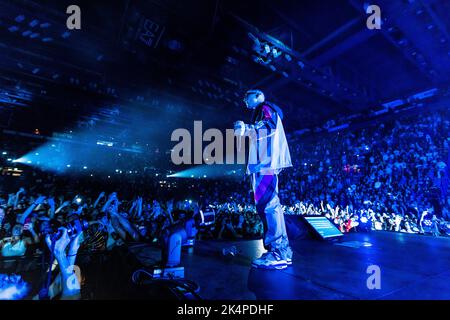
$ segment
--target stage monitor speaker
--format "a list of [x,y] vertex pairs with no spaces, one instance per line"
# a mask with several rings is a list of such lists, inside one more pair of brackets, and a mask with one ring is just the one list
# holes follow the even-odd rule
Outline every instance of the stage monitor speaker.
[[289,239],[292,240],[301,239],[312,238],[312,235],[306,222],[298,215],[287,215],[286,213],[285,217],[286,231]]
[[339,237],[343,236],[343,234],[329,219],[324,216],[302,216],[302,217],[310,227],[320,238],[325,239],[335,239]]
[[325,239],[334,239],[343,235],[330,220],[323,216],[315,216],[293,215],[285,215],[286,230],[289,238],[293,240],[298,239],[314,238]]

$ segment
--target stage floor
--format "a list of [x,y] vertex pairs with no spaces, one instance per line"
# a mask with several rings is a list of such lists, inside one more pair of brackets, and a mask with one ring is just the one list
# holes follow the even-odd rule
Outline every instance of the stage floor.
[[[390,232],[373,232],[345,234],[341,241],[345,246],[318,240],[298,240],[291,243],[294,251],[293,265],[282,271],[260,270],[249,267],[251,260],[260,255],[263,251],[261,240],[242,241],[198,241],[193,252],[183,252],[182,264],[185,268],[185,277],[198,283],[201,288],[199,295],[205,299],[364,299],[450,299],[450,238],[425,236]],[[146,245],[137,245],[129,249],[142,263],[149,265],[161,258],[159,249]],[[369,265],[378,265],[381,271],[381,289],[367,289],[367,280],[370,275],[366,272]],[[234,257],[224,257],[221,249],[236,246],[240,253]]]

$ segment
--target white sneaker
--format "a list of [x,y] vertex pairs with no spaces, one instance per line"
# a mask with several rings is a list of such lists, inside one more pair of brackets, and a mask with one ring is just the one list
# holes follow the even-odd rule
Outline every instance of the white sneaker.
[[272,269],[281,270],[287,268],[287,261],[283,259],[282,258],[278,250],[268,252],[264,253],[261,257],[252,261],[252,267],[264,269]]
[[285,255],[285,259],[287,263],[288,266],[292,265],[292,260],[293,252],[291,248],[289,247],[288,247],[284,250],[286,250]]

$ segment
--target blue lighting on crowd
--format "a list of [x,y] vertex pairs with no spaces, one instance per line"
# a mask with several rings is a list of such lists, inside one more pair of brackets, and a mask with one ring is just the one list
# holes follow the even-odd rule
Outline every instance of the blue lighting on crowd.
[[[28,153],[16,158],[13,162],[27,165],[31,165],[45,171],[57,173],[64,173],[80,171],[90,174],[96,172],[107,174],[115,173],[129,173],[130,169],[124,166],[141,166],[141,168],[150,167],[153,161],[157,161],[154,147],[158,143],[151,140],[156,139],[161,139],[161,130],[172,130],[164,124],[167,118],[173,118],[173,112],[159,113],[160,125],[148,126],[148,119],[138,114],[131,116],[129,120],[136,129],[126,135],[121,132],[111,132],[110,125],[102,123],[95,124],[95,131],[90,128],[81,127],[55,134],[44,143]],[[149,151],[150,157],[133,157],[133,163],[127,163],[127,157],[121,155],[141,154]],[[173,127],[178,126],[177,121],[173,121]],[[207,171],[200,174],[211,176]],[[139,172],[133,168],[132,174]]]
[[168,178],[199,178],[203,179],[210,178],[238,178],[242,177],[242,168],[237,165],[222,165],[219,164],[215,165],[201,165],[190,168],[182,171],[167,175]]
[[18,275],[12,275],[0,274],[0,300],[18,300],[24,298],[28,293],[30,289],[29,285]]

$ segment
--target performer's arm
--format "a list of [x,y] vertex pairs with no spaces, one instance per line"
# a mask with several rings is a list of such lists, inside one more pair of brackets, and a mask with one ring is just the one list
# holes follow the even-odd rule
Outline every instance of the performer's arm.
[[268,105],[263,105],[262,110],[263,116],[261,120],[256,123],[253,127],[255,130],[264,129],[269,130],[276,129],[277,121],[277,116],[276,112],[271,109]]

